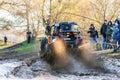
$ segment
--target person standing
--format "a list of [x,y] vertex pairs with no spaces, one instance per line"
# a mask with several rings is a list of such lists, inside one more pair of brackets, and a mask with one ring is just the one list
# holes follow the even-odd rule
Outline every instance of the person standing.
[[[117,50],[120,49],[120,24],[119,24],[119,27],[118,27],[119,28],[119,39],[118,39],[118,47]],[[119,22],[120,23],[120,22]]]
[[4,36],[4,44],[7,44],[7,38],[8,37]]
[[113,52],[117,52],[117,51],[119,47],[117,47],[117,43],[118,44],[120,45],[119,41],[120,39],[120,31],[119,26],[120,28],[120,23],[118,19],[116,19],[114,24],[112,36],[114,45],[114,49]]
[[107,20],[105,20],[101,27],[100,32],[102,36],[102,45],[101,43],[102,50],[105,50],[105,46],[106,38],[106,34],[107,24]]
[[119,27],[118,25],[119,33],[118,43],[118,47],[117,50],[119,50],[120,48],[120,19],[119,21]]
[[45,34],[48,36],[52,35],[51,34],[51,28],[49,22],[46,27]]
[[28,31],[27,34],[27,43],[29,44],[31,41],[31,31]]
[[98,49],[98,33],[94,26],[94,24],[91,24],[88,32],[86,33],[90,33],[90,39],[91,47],[95,42],[96,44],[96,49]]
[[112,34],[113,29],[112,31],[113,27],[112,21],[109,21],[108,24],[107,28],[105,34],[106,32],[106,44],[105,48],[108,49],[110,42]]

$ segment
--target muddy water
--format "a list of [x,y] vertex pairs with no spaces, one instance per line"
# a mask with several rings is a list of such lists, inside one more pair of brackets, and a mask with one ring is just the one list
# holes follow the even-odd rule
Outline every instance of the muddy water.
[[75,59],[71,59],[71,64],[68,65],[69,70],[55,70],[48,64],[44,61],[42,60],[37,60],[34,62],[29,66],[23,61],[15,60],[17,59],[12,59],[8,60],[0,61],[0,80],[120,80],[119,77],[120,79],[120,59],[116,59],[108,58],[103,60],[101,66],[109,72],[105,73],[103,70],[90,68],[86,66],[81,62],[77,62]]

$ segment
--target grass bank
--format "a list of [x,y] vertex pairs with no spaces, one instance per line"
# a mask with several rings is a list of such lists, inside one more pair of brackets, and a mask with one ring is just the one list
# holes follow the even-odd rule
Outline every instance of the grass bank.
[[[39,52],[40,47],[39,46],[40,44],[38,40],[32,40],[30,44],[27,43],[27,41],[24,41],[20,43],[8,45],[9,44],[6,45],[4,44],[0,46],[0,53],[12,53],[10,54],[14,53],[19,54],[23,54],[34,53]],[[2,43],[2,42],[1,41],[1,43]]]
[[15,51],[21,54],[33,53],[38,52],[39,52],[39,48],[40,50],[39,45],[39,41],[33,40],[33,42],[32,40],[30,44],[27,43],[27,41],[23,42],[21,47],[18,48],[13,51]]

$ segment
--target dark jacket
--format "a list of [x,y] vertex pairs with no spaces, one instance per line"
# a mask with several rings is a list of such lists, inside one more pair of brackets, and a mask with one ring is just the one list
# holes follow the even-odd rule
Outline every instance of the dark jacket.
[[7,37],[5,35],[4,40],[5,41],[7,41]]
[[112,35],[113,39],[120,39],[120,37],[119,26],[114,25],[114,27]]
[[113,29],[112,31],[113,26],[108,25],[105,33],[106,33],[106,36],[111,36],[113,31]]
[[101,28],[100,30],[101,36],[102,34],[105,38],[106,36],[106,34],[107,24],[104,23]]
[[89,33],[90,33],[90,37],[94,37],[92,38],[97,37],[98,39],[98,34],[97,30],[94,29],[96,28],[89,28],[88,34]]
[[31,36],[32,33],[29,31],[27,33],[28,38],[30,36]]
[[45,30],[46,35],[51,35],[51,28],[48,24],[46,27],[46,32]]

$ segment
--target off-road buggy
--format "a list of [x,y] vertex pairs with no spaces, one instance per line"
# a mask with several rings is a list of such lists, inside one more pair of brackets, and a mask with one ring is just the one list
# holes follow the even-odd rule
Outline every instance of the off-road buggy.
[[41,43],[40,50],[40,57],[45,59],[45,60],[51,64],[55,64],[55,62],[59,62],[60,61],[56,61],[59,57],[59,60],[61,60],[65,61],[66,55],[71,53],[72,50],[73,52],[72,54],[76,53],[75,52],[81,44],[82,43],[82,39],[80,33],[77,23],[73,22],[59,22],[57,23],[56,23],[52,26],[50,27],[52,28],[51,31],[51,35],[47,36],[44,38],[40,40],[40,45]]

